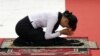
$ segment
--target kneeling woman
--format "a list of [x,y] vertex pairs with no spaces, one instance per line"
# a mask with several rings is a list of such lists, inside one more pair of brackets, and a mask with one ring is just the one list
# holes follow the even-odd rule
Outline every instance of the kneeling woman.
[[[30,14],[19,21],[16,26],[16,30],[15,28],[17,34],[19,37],[14,40],[13,44],[16,46],[61,46],[59,45],[66,46],[80,46],[84,44],[77,40],[68,40],[64,38],[58,37],[63,34],[68,35],[72,35],[76,28],[77,24],[77,20],[76,16],[69,12],[70,11],[66,11],[62,13],[60,12],[52,12],[54,13],[50,12],[39,12]],[[68,27],[65,29],[60,30],[62,31],[56,31],[56,29],[57,29],[60,24],[62,27]],[[44,33],[43,28],[44,27],[46,27],[46,31]]]

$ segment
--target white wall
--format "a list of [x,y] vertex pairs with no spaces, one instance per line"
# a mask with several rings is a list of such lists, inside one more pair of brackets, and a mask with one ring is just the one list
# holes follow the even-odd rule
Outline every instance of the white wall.
[[63,0],[0,0],[0,38],[5,38],[9,37],[7,38],[17,37],[16,33],[15,32],[15,26],[18,21],[26,15],[28,15],[26,14],[34,10],[50,10],[57,11],[55,10],[60,11],[64,11],[65,7],[65,1]]

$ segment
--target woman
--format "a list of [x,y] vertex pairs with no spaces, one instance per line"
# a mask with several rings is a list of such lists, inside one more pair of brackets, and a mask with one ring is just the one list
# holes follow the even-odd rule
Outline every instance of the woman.
[[[29,14],[29,15],[25,17],[17,23],[16,28],[16,32],[19,37],[14,40],[13,44],[16,46],[55,46],[53,45],[57,46],[61,46],[59,45],[66,46],[80,46],[84,44],[77,40],[69,40],[59,37],[59,36],[63,34],[68,35],[72,35],[76,28],[77,24],[77,20],[76,16],[73,15],[73,14],[66,10],[66,11],[62,13],[60,12],[54,12],[56,13],[48,12],[40,12]],[[57,29],[60,24],[62,27],[66,27],[66,29],[62,29],[61,31],[56,31],[56,29]],[[46,27],[46,31],[44,33],[43,28],[44,27]]]

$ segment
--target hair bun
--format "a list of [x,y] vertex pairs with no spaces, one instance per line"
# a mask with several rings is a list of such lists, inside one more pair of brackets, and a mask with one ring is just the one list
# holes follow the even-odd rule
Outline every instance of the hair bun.
[[63,14],[63,15],[68,16],[72,15],[72,12],[69,12],[67,9]]

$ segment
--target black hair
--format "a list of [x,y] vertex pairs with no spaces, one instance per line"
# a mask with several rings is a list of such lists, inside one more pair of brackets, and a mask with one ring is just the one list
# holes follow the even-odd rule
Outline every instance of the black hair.
[[73,12],[70,12],[67,10],[61,14],[66,17],[67,17],[67,18],[69,21],[68,25],[69,23],[69,25],[72,29],[74,32],[76,30],[77,24],[78,21],[76,16],[71,13]]

